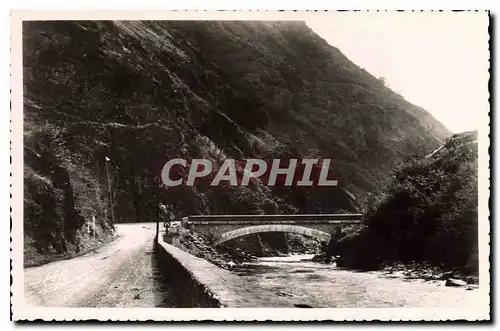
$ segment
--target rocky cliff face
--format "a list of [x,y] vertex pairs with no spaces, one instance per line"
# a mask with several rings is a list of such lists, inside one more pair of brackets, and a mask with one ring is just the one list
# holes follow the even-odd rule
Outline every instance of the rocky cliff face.
[[[362,210],[364,194],[384,186],[394,162],[409,153],[428,153],[438,147],[449,132],[421,108],[411,105],[377,79],[355,65],[301,22],[191,22],[181,21],[107,22],[24,22],[23,29],[25,151],[25,226],[28,246],[39,252],[55,251],[61,253],[80,247],[78,233],[95,215],[102,236],[108,236],[110,219],[105,162],[107,156],[117,222],[156,220],[158,200],[169,206],[180,216],[204,213],[312,213]],[[333,159],[331,170],[340,182],[339,187],[317,189],[271,188],[260,185],[233,188],[225,187],[209,188],[205,186],[165,188],[158,183],[161,169],[168,159],[179,158],[206,158],[220,163],[226,158],[261,158],[316,157]]]

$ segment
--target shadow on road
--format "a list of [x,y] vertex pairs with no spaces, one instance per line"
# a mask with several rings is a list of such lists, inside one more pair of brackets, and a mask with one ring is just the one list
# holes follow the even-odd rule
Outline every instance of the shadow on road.
[[153,247],[151,256],[152,272],[154,281],[155,293],[155,303],[156,307],[165,308],[171,308],[177,306],[171,289],[168,285],[168,281],[162,269],[159,261],[157,255],[155,241],[153,241]]

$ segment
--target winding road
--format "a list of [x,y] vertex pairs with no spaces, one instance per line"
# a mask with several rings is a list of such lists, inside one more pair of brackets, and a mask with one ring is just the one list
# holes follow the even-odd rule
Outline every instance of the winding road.
[[153,245],[156,225],[152,223],[137,223],[133,224],[117,224],[117,231],[118,237],[112,242],[93,252],[80,257],[50,263],[42,266],[25,269],[25,295],[27,302],[37,305],[57,307],[167,307],[169,298],[168,291],[160,280],[160,275],[157,269],[157,263],[153,250]]

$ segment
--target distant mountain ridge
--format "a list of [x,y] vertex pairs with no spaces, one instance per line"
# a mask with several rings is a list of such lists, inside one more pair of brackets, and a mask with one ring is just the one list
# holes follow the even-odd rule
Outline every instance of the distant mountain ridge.
[[[385,186],[394,162],[411,153],[428,154],[442,143],[451,133],[424,110],[409,103],[386,87],[382,82],[351,62],[337,49],[329,45],[302,22],[186,21],[84,21],[78,22],[23,22],[25,153],[25,230],[29,245],[39,254],[63,253],[81,246],[83,224],[95,215],[105,237],[110,230],[110,207],[104,159],[110,157],[109,167],[116,218],[118,222],[157,220],[157,201],[165,203],[179,215],[213,213],[311,213],[363,210],[363,196]],[[181,187],[167,189],[159,185],[158,178],[165,161],[177,157],[207,158],[220,163],[226,158],[329,158],[333,160],[332,169],[340,181],[340,187],[325,189],[270,188],[261,185],[233,188]],[[54,178],[54,169],[64,175]]]

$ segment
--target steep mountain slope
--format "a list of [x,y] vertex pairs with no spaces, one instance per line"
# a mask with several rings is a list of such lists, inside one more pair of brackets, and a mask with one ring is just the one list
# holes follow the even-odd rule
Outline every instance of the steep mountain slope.
[[[204,213],[270,213],[355,211],[364,208],[363,199],[366,193],[383,187],[394,162],[409,153],[428,153],[438,146],[450,132],[421,108],[412,105],[390,90],[380,81],[352,63],[337,49],[329,45],[302,22],[229,22],[201,21],[87,22],[24,22],[23,29],[25,152],[27,156],[25,168],[26,235],[39,252],[52,249],[64,253],[68,242],[79,246],[76,234],[93,215],[102,229],[108,229],[110,220],[105,161],[109,157],[108,163],[117,222],[156,220],[158,200],[165,203],[180,216]],[[208,187],[203,182],[193,188],[185,187],[165,188],[159,182],[160,170],[168,159],[179,158],[207,158],[221,162],[226,158],[264,158],[315,157],[332,159],[331,171],[340,182],[340,186],[331,188],[269,188],[259,184],[248,187]],[[65,173],[62,180],[53,177],[54,167]],[[53,218],[54,211],[62,215]]]
[[424,158],[410,158],[398,168],[391,183],[385,191],[381,194],[366,218],[366,227],[360,233],[347,236],[331,247],[331,255],[341,255],[345,265],[360,267],[373,267],[382,262],[390,261],[413,262],[411,261],[429,262],[441,267],[450,268],[469,273],[477,273],[478,265],[478,221],[477,132],[467,132],[453,135],[439,148]]

